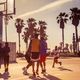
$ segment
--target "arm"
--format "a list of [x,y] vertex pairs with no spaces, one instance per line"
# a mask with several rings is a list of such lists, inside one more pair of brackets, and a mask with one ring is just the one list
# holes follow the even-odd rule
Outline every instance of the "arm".
[[31,49],[32,39],[29,44],[28,51],[29,52],[31,52]]

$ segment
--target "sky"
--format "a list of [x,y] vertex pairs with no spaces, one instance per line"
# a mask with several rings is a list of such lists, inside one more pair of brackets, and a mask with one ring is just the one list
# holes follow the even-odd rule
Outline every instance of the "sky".
[[[16,42],[17,46],[17,51],[18,49],[18,35],[16,31],[15,24],[14,26],[15,20],[16,18],[20,18],[24,19],[25,23],[27,19],[32,17],[36,19],[37,23],[40,20],[42,20],[46,22],[47,24],[47,30],[46,30],[48,37],[47,44],[48,42],[48,47],[52,49],[51,50],[53,49],[55,45],[58,45],[59,47],[59,44],[62,40],[62,32],[60,28],[59,29],[59,24],[57,24],[57,22],[56,18],[59,14],[61,12],[65,12],[69,14],[71,13],[70,10],[70,8],[77,7],[80,9],[80,0],[15,0],[16,2],[16,15],[12,16],[14,17],[14,19],[9,21],[8,26],[8,41],[11,42]],[[72,35],[75,31],[73,24],[72,26],[70,19],[67,23],[66,25],[65,23],[64,35],[65,35],[64,39],[65,41],[63,42],[71,44],[72,42]],[[26,47],[25,49],[25,44],[21,36],[21,51],[25,51]],[[5,41],[5,26],[4,24],[3,31],[3,41]],[[79,29],[80,27],[78,27],[78,33],[80,36],[80,29]],[[23,29],[22,34],[24,30],[25,29]]]

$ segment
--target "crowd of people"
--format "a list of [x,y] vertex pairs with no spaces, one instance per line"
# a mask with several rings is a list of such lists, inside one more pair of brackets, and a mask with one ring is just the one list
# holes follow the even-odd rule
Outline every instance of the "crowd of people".
[[[40,34],[35,34],[34,36],[30,41],[28,49],[26,52],[25,57],[28,64],[27,63],[26,67],[23,68],[24,72],[24,74],[28,74],[28,72],[27,71],[30,66],[32,66],[32,70],[33,76],[39,75],[39,64],[41,68],[41,73],[44,74],[46,73],[46,63],[47,51],[48,49],[46,39],[44,37],[40,37],[39,39],[38,35]],[[10,48],[8,44],[8,42],[6,42],[4,47],[0,42],[0,67],[1,69],[1,64],[4,63],[5,72],[8,72],[9,64],[9,56]],[[55,65],[55,63],[60,63],[58,64],[62,65],[62,62],[59,62],[58,59],[60,56],[60,54],[56,45],[55,50],[53,61],[52,67],[56,66]]]

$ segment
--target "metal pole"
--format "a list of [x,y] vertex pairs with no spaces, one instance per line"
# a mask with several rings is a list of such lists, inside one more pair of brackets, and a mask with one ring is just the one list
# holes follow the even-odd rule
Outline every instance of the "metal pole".
[[64,52],[64,29],[62,29],[62,36],[63,48],[63,54]]
[[18,33],[19,41],[19,54],[21,52],[20,47],[21,49],[20,40],[20,33]]
[[15,0],[14,1],[14,15],[16,13],[15,2]]
[[6,1],[6,9],[5,20],[5,37],[7,43],[7,26],[8,22],[7,21],[7,0]]

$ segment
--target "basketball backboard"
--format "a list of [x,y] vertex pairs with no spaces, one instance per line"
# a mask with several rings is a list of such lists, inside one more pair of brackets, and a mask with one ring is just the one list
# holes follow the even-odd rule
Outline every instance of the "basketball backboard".
[[[0,11],[2,11],[4,15],[6,13],[6,9],[7,9],[7,15],[14,14],[15,14],[15,0],[0,0]],[[6,7],[7,7],[8,8],[6,8]]]

